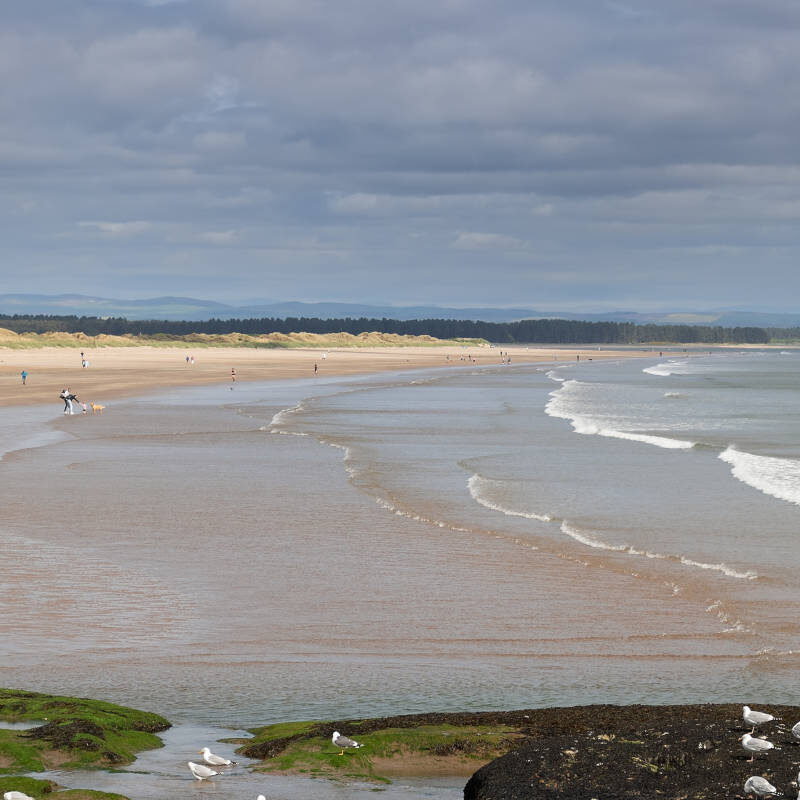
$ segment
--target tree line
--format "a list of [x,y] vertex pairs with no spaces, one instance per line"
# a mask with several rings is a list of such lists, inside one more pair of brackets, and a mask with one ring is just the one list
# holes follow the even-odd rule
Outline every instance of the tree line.
[[800,327],[776,327],[767,329],[773,341],[798,342],[800,341]]
[[[103,334],[175,337],[196,333],[215,334],[241,333],[250,335],[303,332],[325,334],[344,332],[356,335],[365,331],[408,335],[429,335],[440,339],[479,338],[500,344],[607,344],[630,345],[654,343],[763,344],[770,342],[772,330],[756,327],[723,327],[719,326],[639,324],[623,322],[596,322],[556,319],[533,319],[504,323],[446,319],[405,320],[360,318],[326,319],[303,317],[244,319],[212,319],[205,321],[131,320],[122,317],[109,317],[41,315],[0,315],[0,326],[18,333],[81,332],[88,336]],[[792,329],[800,338],[800,329]]]

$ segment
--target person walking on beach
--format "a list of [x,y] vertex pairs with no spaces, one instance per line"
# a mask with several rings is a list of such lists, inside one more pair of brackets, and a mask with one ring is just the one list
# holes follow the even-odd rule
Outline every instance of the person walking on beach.
[[235,368],[232,368],[231,371],[231,378],[232,382],[236,382],[236,373]]
[[67,386],[58,396],[63,399],[65,404],[64,410],[64,414],[74,414],[72,403],[73,399],[77,401],[77,397],[71,393],[71,390]]
[[27,374],[28,374],[26,370],[23,370],[21,373],[22,386],[26,384]]
[[316,374],[318,370],[318,365],[315,361],[314,366],[314,373]]

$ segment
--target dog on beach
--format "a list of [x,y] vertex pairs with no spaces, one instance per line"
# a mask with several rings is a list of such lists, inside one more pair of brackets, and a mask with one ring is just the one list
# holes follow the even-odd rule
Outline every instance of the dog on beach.
[[92,402],[90,403],[93,415],[98,414],[102,415],[105,406],[103,405]]

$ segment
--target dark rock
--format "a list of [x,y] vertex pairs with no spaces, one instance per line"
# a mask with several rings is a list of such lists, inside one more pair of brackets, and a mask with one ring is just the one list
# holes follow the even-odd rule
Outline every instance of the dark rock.
[[[589,706],[525,711],[531,718],[522,746],[484,766],[475,773],[464,788],[464,800],[630,800],[637,798],[672,800],[709,800],[725,797],[743,797],[743,784],[750,775],[762,775],[786,795],[795,796],[797,768],[786,749],[758,756],[752,765],[738,740],[749,728],[743,724],[741,704],[676,706]],[[779,747],[791,742],[791,734],[771,722],[760,731]],[[757,707],[789,721],[800,719],[800,707],[761,705]]]
[[87,720],[77,720],[70,722],[50,722],[46,724],[32,729],[23,734],[27,738],[44,740],[49,742],[55,749],[68,749],[97,750],[101,747],[95,739],[103,740],[104,732],[101,727]]

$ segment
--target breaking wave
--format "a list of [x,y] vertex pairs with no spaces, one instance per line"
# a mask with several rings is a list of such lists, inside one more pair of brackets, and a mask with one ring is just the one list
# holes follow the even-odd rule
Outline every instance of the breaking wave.
[[292,415],[301,412],[305,407],[303,402],[301,401],[294,406],[281,410],[274,414],[269,425],[270,429],[281,425],[287,423]]
[[731,473],[735,478],[767,495],[795,504],[800,506],[800,462],[794,459],[760,456],[737,450],[734,446],[730,446],[718,456],[723,461],[731,465]]
[[645,373],[657,376],[666,377],[676,374],[687,374],[691,371],[685,368],[689,363],[685,361],[669,361],[645,368],[641,371]]
[[590,385],[574,380],[569,380],[564,382],[560,388],[551,393],[551,398],[544,409],[549,416],[569,420],[576,433],[587,435],[595,435],[645,443],[666,449],[689,449],[695,446],[696,442],[608,427],[593,417],[580,413],[575,407],[573,396],[574,391]]
[[487,495],[492,484],[499,485],[501,482],[491,480],[477,474],[474,474],[468,479],[467,483],[470,494],[475,501],[481,505],[492,510],[498,511],[508,516],[513,516],[536,520],[544,522],[550,522],[553,518],[547,514],[540,514],[515,510],[504,506],[490,499]]

